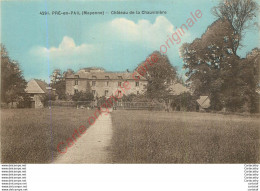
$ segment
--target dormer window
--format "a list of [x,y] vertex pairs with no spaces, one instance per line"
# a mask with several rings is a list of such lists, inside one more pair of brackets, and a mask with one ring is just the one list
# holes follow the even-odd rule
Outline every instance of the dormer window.
[[75,85],[78,85],[78,79],[75,80]]

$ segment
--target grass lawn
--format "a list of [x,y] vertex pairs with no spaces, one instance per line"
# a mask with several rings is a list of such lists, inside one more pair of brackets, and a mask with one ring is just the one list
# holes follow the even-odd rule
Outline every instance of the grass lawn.
[[113,133],[112,144],[110,148],[112,155],[113,163],[259,163],[259,118],[250,116],[226,115],[207,113],[187,112],[175,112],[171,113],[163,112],[141,111],[116,111],[112,113]]
[[[68,138],[71,138],[76,128],[78,130],[81,125],[88,127],[89,125],[87,121],[88,117],[92,115],[95,110],[91,110],[71,108],[54,108],[50,110],[46,108],[43,109],[5,109],[1,110],[1,159],[2,163],[48,163],[52,162],[52,157],[55,158],[59,154],[57,148],[58,143],[63,141],[65,143]],[[67,149],[74,149],[72,147]]]

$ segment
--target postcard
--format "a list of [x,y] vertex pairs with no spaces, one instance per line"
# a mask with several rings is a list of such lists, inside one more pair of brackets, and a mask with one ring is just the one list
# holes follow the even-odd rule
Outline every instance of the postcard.
[[260,61],[259,40],[259,2],[252,0],[195,1],[191,0],[147,1],[30,1],[1,1],[1,162],[7,164],[11,163],[34,164],[168,164],[236,164],[259,163],[259,65]]

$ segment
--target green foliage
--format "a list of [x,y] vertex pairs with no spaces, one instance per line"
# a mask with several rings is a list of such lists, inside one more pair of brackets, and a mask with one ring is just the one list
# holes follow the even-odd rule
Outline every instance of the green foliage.
[[144,63],[148,63],[146,61],[142,62],[137,68],[136,71],[138,71],[140,75],[142,75],[148,80],[147,91],[147,96],[150,98],[164,99],[168,97],[169,93],[168,87],[169,87],[171,81],[175,80],[175,79],[177,75],[176,68],[172,66],[167,56],[166,55],[162,55],[159,51],[155,51],[147,58],[151,60],[152,55],[156,58],[156,62],[151,66],[149,66],[149,64],[145,64],[148,65],[145,75],[144,73],[143,75],[138,68],[142,66],[144,67]]
[[1,101],[4,102],[8,103],[12,102],[16,102],[22,99],[22,98],[25,94],[26,82],[20,69],[18,63],[10,59],[8,53],[3,45],[1,43]]
[[233,50],[235,54],[239,46],[241,46],[241,41],[244,35],[246,29],[248,29],[253,26],[253,22],[252,22],[256,17],[257,19],[257,12],[259,8],[258,4],[253,0],[224,0],[219,3],[218,6],[213,7],[212,10],[213,15],[214,15],[218,18],[223,19],[227,19],[231,24],[234,30],[234,34],[238,37],[236,41],[234,41],[233,46]]
[[239,90],[242,94],[243,100],[242,100],[244,104],[243,105],[242,111],[248,111],[253,113],[258,112],[259,112],[259,93],[255,90],[259,89],[260,81],[259,77],[260,63],[260,50],[259,48],[255,48],[249,53],[248,53],[246,58],[241,60],[239,67],[239,71],[238,76],[241,82],[239,87],[241,88]]
[[230,23],[226,20],[219,20],[210,25],[200,39],[196,39],[190,44],[183,44],[180,50],[182,59],[185,63],[183,67],[189,71],[185,74],[188,78],[188,82],[191,82],[191,86],[194,91],[194,96],[205,95],[209,95],[211,100],[211,105],[212,109],[218,110],[222,109],[223,105],[220,99],[222,95],[220,94],[221,90],[225,84],[225,81],[229,81],[231,79],[233,67],[237,64],[238,58],[233,54],[232,47],[233,42],[237,38],[234,34],[233,29]]
[[46,94],[40,95],[40,99],[44,104],[45,107],[49,105],[49,101],[55,101],[56,100],[56,96],[54,92],[51,92]]
[[17,108],[30,108],[31,106],[31,98],[29,94],[25,94],[21,97],[19,97],[18,104],[17,103]]
[[92,93],[88,92],[84,92],[80,91],[82,92],[75,93],[72,98],[73,101],[93,101],[94,99],[94,97]]
[[174,110],[195,111],[196,109],[197,104],[196,101],[195,97],[190,94],[191,93],[185,92],[179,95],[177,95],[173,97],[173,101],[171,102],[171,106]]
[[184,63],[185,61],[184,68],[189,70],[186,74],[193,90],[195,96],[204,95],[209,95],[211,102],[211,109],[218,110],[225,108],[230,111],[241,111],[243,110],[252,112],[256,110],[251,107],[256,104],[256,95],[257,81],[259,74],[259,49],[255,49],[251,55],[244,59],[239,58],[235,53],[234,44],[238,38],[234,31],[234,29],[228,20],[223,20],[219,19],[210,26],[200,39],[195,39],[192,43],[183,45],[180,50]]
[[106,103],[107,100],[105,96],[103,96],[98,98],[97,99],[97,106],[99,107]]
[[51,77],[51,83],[54,84],[55,84],[63,79],[62,72],[60,69],[55,69],[52,74]]
[[122,101],[125,102],[132,102],[133,100],[137,95],[136,94],[132,94],[126,95],[124,94],[122,98]]
[[58,94],[58,98],[61,99],[66,99],[66,92],[65,94],[66,88],[66,84],[65,80],[62,80],[58,81],[54,84],[52,84],[52,88],[56,89],[56,93]]
[[52,82],[51,85],[52,88],[56,89],[56,93],[58,94],[58,98],[62,100],[66,100],[67,99],[66,90],[66,82],[65,80],[67,75],[73,74],[75,72],[71,69],[67,69],[69,70],[62,72],[62,70],[60,69],[55,69],[52,74],[51,77],[52,80],[50,81]]
[[125,102],[150,102],[152,99],[148,97],[147,96],[146,94],[142,94],[138,95],[134,94],[128,94],[130,95],[125,95],[122,97],[122,101]]

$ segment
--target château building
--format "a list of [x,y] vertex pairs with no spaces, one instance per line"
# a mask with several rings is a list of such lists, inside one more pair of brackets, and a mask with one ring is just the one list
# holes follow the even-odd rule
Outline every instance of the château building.
[[[136,72],[130,73],[132,72],[108,72],[101,68],[87,68],[79,70],[78,72],[66,75],[66,93],[69,95],[73,95],[78,92],[83,91],[81,92],[91,91],[95,97],[101,97],[103,96],[108,97],[114,94],[118,89],[118,93],[124,93],[125,95],[134,94],[143,94],[146,90],[147,83],[147,79],[142,76]],[[122,87],[125,81],[129,82],[129,89],[125,93],[121,90],[120,86]]]

